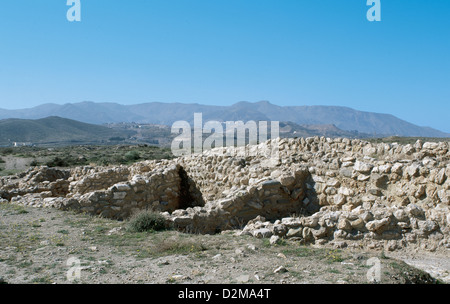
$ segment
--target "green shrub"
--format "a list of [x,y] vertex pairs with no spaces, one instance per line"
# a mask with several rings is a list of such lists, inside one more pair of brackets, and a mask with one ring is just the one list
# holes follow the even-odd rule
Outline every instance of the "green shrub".
[[13,148],[2,148],[1,150],[1,154],[5,156],[11,154],[13,154],[14,151]]
[[45,164],[49,167],[63,167],[80,166],[85,165],[89,162],[88,161],[85,157],[79,157],[67,156],[63,158],[57,156],[52,159]]
[[111,141],[124,141],[127,139],[123,137],[112,137],[108,139]]
[[114,155],[112,158],[112,162],[115,164],[126,164],[127,160],[122,157],[121,155]]
[[140,159],[140,156],[138,152],[136,151],[131,151],[127,152],[124,156],[124,158],[128,161],[135,161]]
[[106,157],[102,157],[96,161],[97,164],[101,166],[107,166],[111,163],[109,159]]
[[46,163],[47,166],[50,167],[68,167],[69,165],[65,159],[62,159],[58,157],[54,157],[54,158]]
[[160,231],[166,229],[166,224],[165,219],[160,213],[149,211],[145,211],[137,214],[131,217],[128,223],[127,229],[132,232]]

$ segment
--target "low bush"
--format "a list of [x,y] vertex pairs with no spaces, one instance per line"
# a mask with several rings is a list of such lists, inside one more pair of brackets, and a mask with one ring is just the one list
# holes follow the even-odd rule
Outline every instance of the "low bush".
[[131,232],[160,231],[166,229],[166,222],[164,217],[159,213],[151,211],[145,211],[136,214],[130,218],[128,223],[127,230]]
[[140,159],[140,156],[138,152],[136,151],[131,151],[127,152],[124,156],[124,158],[128,161],[136,161]]
[[69,166],[68,162],[64,159],[62,159],[58,157],[54,157],[54,158],[46,163],[47,166],[50,167],[67,167]]
[[0,151],[1,154],[5,156],[8,155],[13,154],[14,150],[13,148],[1,148]]

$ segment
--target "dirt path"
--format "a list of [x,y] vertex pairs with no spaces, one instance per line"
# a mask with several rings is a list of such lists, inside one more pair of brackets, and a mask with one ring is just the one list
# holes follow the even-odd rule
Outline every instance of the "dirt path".
[[[378,279],[382,283],[420,283],[434,281],[426,274],[378,251],[306,247],[294,242],[284,242],[278,245],[270,245],[267,239],[258,239],[246,236],[236,236],[232,231],[217,235],[193,235],[170,231],[154,233],[132,233],[126,230],[126,223],[50,209],[27,208],[3,202],[0,206],[0,279],[8,283],[82,283],[89,284],[112,283],[190,283],[194,284],[211,283],[266,283],[270,284],[367,283],[377,275],[375,264],[379,265]],[[448,258],[436,255],[429,259],[422,259],[417,261],[429,261],[428,267],[448,267]]]

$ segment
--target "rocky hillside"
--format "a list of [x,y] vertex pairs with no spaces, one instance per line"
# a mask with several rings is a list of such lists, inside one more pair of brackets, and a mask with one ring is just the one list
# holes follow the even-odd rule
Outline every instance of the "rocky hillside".
[[140,210],[149,209],[162,212],[168,225],[180,231],[199,233],[215,233],[226,230],[235,229],[258,238],[269,238],[273,244],[284,238],[296,239],[300,242],[339,247],[356,247],[383,248],[390,251],[417,246],[429,250],[450,248],[450,147],[449,142],[434,143],[417,141],[414,145],[405,145],[381,143],[373,144],[362,140],[314,138],[278,139],[256,145],[239,148],[220,148],[172,160],[140,162],[130,166],[110,167],[80,167],[69,170],[41,167],[0,181],[2,200],[17,204],[40,207],[52,207],[64,210],[74,210],[116,219],[123,219]]

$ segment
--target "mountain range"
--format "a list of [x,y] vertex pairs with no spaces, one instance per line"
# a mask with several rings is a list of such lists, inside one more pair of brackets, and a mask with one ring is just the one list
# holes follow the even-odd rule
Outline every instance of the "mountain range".
[[278,106],[266,101],[252,103],[243,101],[230,106],[218,106],[195,104],[173,103],[161,103],[157,102],[129,105],[123,105],[115,103],[100,103],[90,102],[70,103],[62,105],[54,104],[45,104],[32,108],[16,110],[0,109],[0,119],[14,118],[25,119],[39,119],[51,116],[56,116],[97,125],[109,123],[131,122],[157,124],[170,126],[176,121],[182,120],[193,123],[194,113],[203,113],[203,123],[211,120],[222,121],[241,121],[256,120],[291,122],[301,126],[309,125],[331,125],[340,130],[367,134],[378,137],[389,136],[450,137],[450,134],[428,127],[418,126],[388,114],[359,111],[348,107],[332,106]]
[[[172,133],[171,126],[163,125],[128,123],[111,123],[103,125],[98,125],[85,123],[69,119],[54,116],[41,119],[8,119],[0,120],[0,146],[6,147],[14,145],[52,146],[65,145],[108,144],[146,144],[157,145],[161,147],[170,147],[173,140],[180,133]],[[284,138],[295,137],[328,136],[326,137],[365,137],[366,135],[359,133],[344,131],[337,128],[333,125],[322,125],[300,126],[291,122],[280,122],[280,136]],[[204,134],[204,139],[211,134]]]

